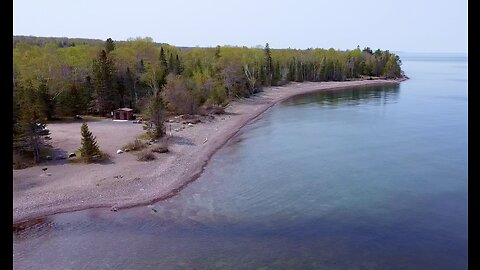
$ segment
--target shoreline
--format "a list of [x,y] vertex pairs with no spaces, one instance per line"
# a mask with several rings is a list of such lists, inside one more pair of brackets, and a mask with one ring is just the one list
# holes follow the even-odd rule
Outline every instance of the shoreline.
[[[265,88],[262,92],[248,98],[233,101],[226,107],[226,114],[217,116],[211,122],[198,124],[175,134],[175,140],[172,146],[172,153],[167,156],[148,163],[132,161],[129,155],[113,165],[88,164],[82,165],[68,164],[61,166],[64,171],[59,171],[59,180],[53,180],[49,183],[45,184],[43,179],[33,176],[35,169],[44,165],[39,165],[29,170],[14,170],[14,181],[22,181],[22,176],[28,176],[32,183],[43,181],[40,188],[28,188],[19,192],[14,191],[14,208],[13,223],[14,227],[21,227],[36,220],[60,213],[73,212],[95,208],[123,209],[147,205],[171,198],[200,176],[206,167],[210,158],[246,125],[259,118],[273,106],[295,96],[305,94],[322,91],[337,90],[361,86],[375,86],[397,84],[406,79],[390,80],[379,79],[337,82],[308,82],[298,83],[292,82],[282,86]],[[79,170],[78,176],[72,178],[67,182],[63,178],[60,172],[65,173],[73,170]],[[125,174],[127,180],[105,180],[107,175],[120,175]],[[108,166],[112,166],[108,171]],[[204,142],[207,137],[208,141]]]

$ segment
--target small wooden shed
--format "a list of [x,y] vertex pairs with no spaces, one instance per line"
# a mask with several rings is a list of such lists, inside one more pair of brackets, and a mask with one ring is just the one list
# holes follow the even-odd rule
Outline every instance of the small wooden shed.
[[133,109],[127,108],[120,108],[115,110],[113,116],[113,120],[133,120]]

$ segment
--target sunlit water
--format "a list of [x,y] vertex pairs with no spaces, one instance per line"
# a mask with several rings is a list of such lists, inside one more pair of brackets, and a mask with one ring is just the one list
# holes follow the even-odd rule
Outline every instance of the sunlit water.
[[29,229],[14,234],[14,265],[16,269],[467,269],[467,254],[468,124],[467,63],[465,58],[411,57],[404,56],[402,67],[411,79],[393,87],[359,88],[300,96],[275,106],[259,119],[250,124],[213,156],[201,177],[174,197],[151,206],[113,212],[103,209],[57,215]]

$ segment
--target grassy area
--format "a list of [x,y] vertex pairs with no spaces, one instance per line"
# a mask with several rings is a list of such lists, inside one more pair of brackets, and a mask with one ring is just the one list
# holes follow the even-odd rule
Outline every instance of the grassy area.
[[81,115],[81,118],[83,119],[76,119],[73,117],[68,117],[64,116],[60,117],[56,117],[56,118],[49,121],[51,123],[73,123],[86,121],[90,122],[94,121],[98,121],[106,119],[110,119],[109,118],[101,116],[89,115]]

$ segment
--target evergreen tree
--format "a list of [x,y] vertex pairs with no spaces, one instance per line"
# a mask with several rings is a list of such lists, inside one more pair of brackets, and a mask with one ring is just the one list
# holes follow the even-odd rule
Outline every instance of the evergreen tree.
[[259,80],[260,80],[261,85],[267,85],[267,81],[265,71],[265,66],[262,64],[260,64]]
[[61,114],[61,115],[65,115],[72,116],[80,113],[83,103],[81,99],[80,92],[75,83],[73,83],[68,91],[66,91],[62,92],[57,98],[57,102],[60,104],[57,106],[57,112]]
[[289,62],[287,79],[289,80],[287,81],[294,81],[295,79],[295,58],[292,59],[294,60]]
[[116,89],[119,96],[119,106],[121,107],[125,107],[126,102],[125,101],[125,97],[127,94],[125,84],[125,80],[123,76],[116,76]]
[[135,87],[135,81],[132,72],[131,72],[129,67],[127,67],[125,83],[126,85],[127,93],[129,93],[129,96],[128,103],[131,109],[133,107],[132,104],[133,101],[137,102],[137,97]]
[[115,101],[117,96],[115,92],[114,85],[114,65],[113,61],[109,58],[105,50],[102,50],[98,58],[94,61],[93,68],[94,75],[95,81],[95,106],[98,111],[103,114],[108,113],[114,109],[115,109],[116,102]]
[[373,54],[373,52],[370,47],[365,47],[363,50],[363,52],[365,52],[371,55]]
[[42,79],[37,91],[38,102],[40,103],[40,107],[41,107],[43,111],[43,115],[44,115],[48,118],[46,119],[51,119],[53,115],[54,111],[54,104],[51,96],[49,92],[48,86],[46,80]]
[[215,59],[218,60],[221,56],[220,52],[221,48],[218,44],[215,49]]
[[180,74],[182,73],[184,68],[183,67],[181,60],[179,58],[178,53],[176,57],[175,68],[175,72],[176,74]]
[[92,79],[88,74],[85,78],[85,82],[83,83],[83,87],[84,91],[82,91],[82,99],[85,105],[84,106],[87,113],[91,113],[92,112],[94,107],[95,107],[95,103],[93,99],[94,94],[95,90],[94,85],[92,81]]
[[265,52],[265,67],[266,83],[267,85],[271,85],[272,84],[273,74],[273,66],[271,53],[268,42],[267,42],[264,50]]
[[175,67],[175,65],[173,55],[174,54],[170,53],[168,63],[168,73],[172,73],[176,74]]
[[272,84],[274,85],[278,85],[278,84],[281,79],[281,73],[280,66],[279,62],[276,62],[276,66],[275,64],[274,67],[272,79]]
[[142,58],[139,63],[138,66],[138,70],[140,74],[144,73],[145,71],[145,66],[143,58]]
[[39,98],[38,90],[34,89],[30,82],[27,87],[17,87],[15,95],[15,99],[18,103],[17,104],[18,111],[15,126],[14,124],[13,148],[23,153],[33,153],[34,162],[37,163],[40,159],[40,150],[43,143],[42,133],[45,129],[46,121],[45,111]]
[[82,145],[80,149],[82,159],[86,162],[90,162],[94,160],[96,157],[100,157],[102,153],[100,151],[96,141],[96,137],[90,132],[88,126],[86,122],[83,122],[82,126],[81,127],[81,136],[82,134],[81,145]]
[[105,49],[107,54],[114,50],[115,50],[115,45],[114,41],[110,38],[109,37],[106,41],[105,45]]
[[168,66],[166,58],[164,49],[162,48],[164,47],[161,47],[160,56],[160,66],[161,66],[163,70],[168,70]]

